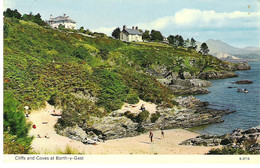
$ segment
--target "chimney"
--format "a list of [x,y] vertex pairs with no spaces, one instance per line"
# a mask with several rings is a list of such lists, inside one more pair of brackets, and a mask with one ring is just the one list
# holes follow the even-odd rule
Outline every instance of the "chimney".
[[132,29],[134,29],[134,26],[132,26]]
[[50,18],[52,18],[52,14],[51,13]]
[[126,25],[123,25],[123,30],[126,29]]
[[136,30],[138,30],[138,26],[136,26]]
[[66,14],[64,14],[64,17],[66,17]]

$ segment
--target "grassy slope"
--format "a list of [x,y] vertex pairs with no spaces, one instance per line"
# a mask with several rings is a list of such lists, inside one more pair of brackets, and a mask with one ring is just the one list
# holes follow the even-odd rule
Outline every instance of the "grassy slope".
[[[140,98],[144,100],[171,106],[175,103],[171,99],[173,96],[169,90],[163,86],[152,77],[145,74],[146,68],[153,69],[159,66],[166,66],[168,70],[179,71],[187,71],[193,74],[198,74],[201,70],[205,71],[209,70],[220,71],[225,69],[229,63],[223,62],[211,56],[203,56],[194,51],[188,51],[184,49],[175,49],[167,45],[155,43],[135,43],[127,44],[120,41],[109,38],[92,38],[83,36],[76,33],[72,33],[44,28],[30,22],[20,21],[8,18],[5,18],[4,22],[5,26],[4,51],[4,90],[9,90],[13,92],[15,97],[21,102],[21,107],[27,105],[34,109],[44,106],[44,102],[49,100],[53,103],[60,106],[70,112],[83,113],[86,118],[89,115],[103,116],[108,112],[118,109],[125,102],[135,103]],[[81,99],[75,96],[73,96],[80,91],[86,93],[98,98],[98,102],[91,102],[86,99]]]

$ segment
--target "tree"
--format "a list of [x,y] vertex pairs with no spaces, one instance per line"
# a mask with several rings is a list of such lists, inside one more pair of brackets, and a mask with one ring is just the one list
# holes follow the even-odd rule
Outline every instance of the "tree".
[[186,48],[190,47],[190,41],[188,37],[184,42],[184,47]]
[[150,36],[151,36],[151,40],[156,41],[162,41],[163,39],[163,37],[160,31],[152,30]]
[[65,25],[59,24],[58,29],[62,30],[65,29]]
[[177,41],[178,39],[178,46],[183,47],[184,47],[184,40],[182,36],[180,35],[176,35],[178,36]]
[[146,40],[150,39],[150,34],[149,30],[145,30],[145,31],[142,36],[142,39]]
[[192,49],[195,49],[195,51],[197,47],[196,42],[194,38],[191,38],[190,44]]
[[4,123],[3,125],[4,131],[8,131],[10,134],[18,136],[16,137],[19,138],[26,138],[28,133],[29,127],[29,125],[27,125],[26,120],[24,114],[24,112],[20,110],[18,110],[18,108],[20,104],[16,99],[14,99],[11,93],[4,93]]
[[41,15],[39,13],[33,17],[33,22],[36,23],[41,26],[46,25],[44,21],[41,19]]
[[21,19],[21,15],[22,16],[17,10],[18,9],[12,10],[9,8],[7,8],[5,12],[4,10],[4,17],[11,17],[19,19]]
[[208,47],[206,43],[202,43],[200,49],[199,53],[202,53],[203,55],[207,55],[209,51]]
[[115,39],[119,39],[120,37],[120,33],[121,31],[119,27],[115,29],[114,29],[112,33],[112,35]]
[[81,33],[85,33],[83,32],[85,31],[83,26],[82,25],[79,29],[80,34]]

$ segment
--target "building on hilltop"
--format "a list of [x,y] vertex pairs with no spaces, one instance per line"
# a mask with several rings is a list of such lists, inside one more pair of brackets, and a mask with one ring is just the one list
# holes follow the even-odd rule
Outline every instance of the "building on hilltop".
[[66,16],[66,14],[62,15],[64,16],[59,16],[55,18],[52,17],[52,15],[50,15],[50,19],[47,21],[50,26],[54,28],[59,28],[59,25],[63,25],[66,29],[75,29],[76,27],[76,22],[72,20],[71,20],[69,16]]
[[144,41],[142,39],[142,33],[139,31],[137,26],[136,25],[135,29],[133,25],[132,29],[126,28],[125,24],[123,27],[123,29],[120,34],[120,39],[121,41],[130,42],[140,42]]

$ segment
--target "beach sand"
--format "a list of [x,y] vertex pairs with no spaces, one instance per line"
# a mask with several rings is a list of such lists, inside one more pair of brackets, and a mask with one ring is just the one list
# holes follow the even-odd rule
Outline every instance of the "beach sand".
[[[36,129],[31,129],[28,135],[36,137],[33,141],[31,146],[36,153],[47,154],[54,154],[59,150],[64,151],[67,145],[81,153],[90,154],[204,154],[208,152],[212,147],[197,146],[191,146],[179,145],[182,141],[191,138],[198,136],[200,134],[183,129],[178,129],[164,130],[165,136],[164,138],[161,137],[161,133],[159,130],[153,131],[154,135],[154,141],[155,142],[151,143],[149,137],[149,133],[145,133],[138,136],[105,141],[106,142],[98,142],[97,145],[86,145],[78,141],[73,140],[67,137],[61,136],[56,133],[54,129],[54,126],[57,121],[59,117],[50,115],[52,110],[53,112],[54,107],[48,104],[47,104],[46,108],[34,111],[30,114],[28,120],[36,125]],[[42,138],[37,138],[38,133]],[[43,137],[47,134],[48,138]],[[58,112],[59,112],[59,109],[54,109]]]

